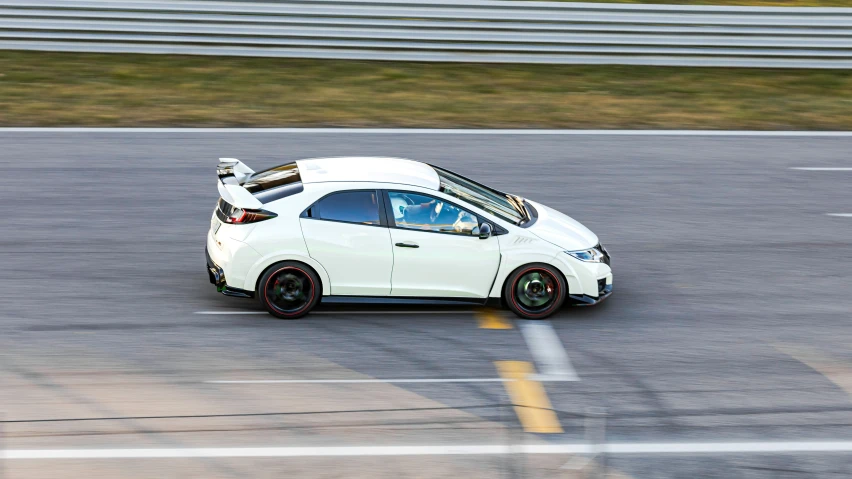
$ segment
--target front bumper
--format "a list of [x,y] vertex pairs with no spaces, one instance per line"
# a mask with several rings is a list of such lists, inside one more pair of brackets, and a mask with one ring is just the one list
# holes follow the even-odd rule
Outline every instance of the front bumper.
[[590,306],[595,305],[607,299],[612,294],[613,288],[613,284],[606,284],[599,293],[598,297],[595,297],[583,294],[584,295],[569,295],[568,299],[578,306]]
[[205,247],[205,252],[208,276],[211,284],[216,286],[217,291],[227,296],[250,298],[254,297],[254,293],[252,292],[228,286],[225,277],[224,270],[219,266],[214,263],[208,251]]

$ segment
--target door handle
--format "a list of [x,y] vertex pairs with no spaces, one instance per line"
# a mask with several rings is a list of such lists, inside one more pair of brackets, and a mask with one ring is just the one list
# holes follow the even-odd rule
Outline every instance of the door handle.
[[414,243],[409,243],[402,242],[398,243],[395,243],[395,246],[399,247],[414,248],[419,248],[419,245],[418,245]]

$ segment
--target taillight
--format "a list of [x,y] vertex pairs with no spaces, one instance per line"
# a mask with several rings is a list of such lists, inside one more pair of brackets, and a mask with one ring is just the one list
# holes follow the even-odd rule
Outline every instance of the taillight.
[[235,207],[223,221],[229,224],[244,224],[255,223],[277,217],[277,214],[269,211],[257,209],[246,209]]

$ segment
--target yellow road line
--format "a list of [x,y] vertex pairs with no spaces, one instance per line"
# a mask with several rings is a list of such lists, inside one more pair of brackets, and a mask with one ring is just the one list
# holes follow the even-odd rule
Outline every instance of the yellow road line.
[[532,380],[528,378],[535,372],[533,366],[530,362],[518,361],[496,361],[495,365],[501,377],[508,380],[504,384],[511,399],[516,413],[525,431],[533,433],[562,433],[563,431],[543,386],[539,381]]
[[513,327],[511,322],[504,318],[504,316],[496,311],[489,309],[484,309],[486,310],[477,311],[476,316],[479,324],[479,328],[486,329],[512,329]]

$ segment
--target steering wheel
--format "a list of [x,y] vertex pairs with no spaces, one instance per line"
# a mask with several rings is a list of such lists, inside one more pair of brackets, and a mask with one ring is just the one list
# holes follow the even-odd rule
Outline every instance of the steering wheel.
[[475,221],[473,216],[463,211],[459,211],[458,216],[456,220],[453,224],[453,230],[459,233],[474,234],[478,234],[478,226]]

